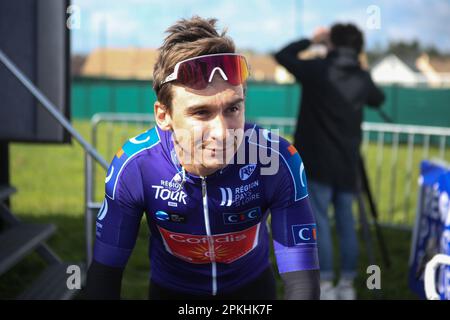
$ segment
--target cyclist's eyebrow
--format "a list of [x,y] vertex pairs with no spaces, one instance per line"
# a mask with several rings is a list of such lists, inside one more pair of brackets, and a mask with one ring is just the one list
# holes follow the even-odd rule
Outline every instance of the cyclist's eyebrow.
[[[206,109],[215,108],[215,106],[208,104],[207,104],[202,103],[198,104],[190,106],[186,109],[186,113],[190,113],[188,114],[194,113],[197,111],[203,110]],[[244,101],[245,100],[241,97],[237,97],[229,102],[225,105],[225,109],[231,106],[235,105]]]

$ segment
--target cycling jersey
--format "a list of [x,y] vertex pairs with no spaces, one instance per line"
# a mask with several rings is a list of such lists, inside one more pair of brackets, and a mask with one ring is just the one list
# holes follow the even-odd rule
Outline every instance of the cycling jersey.
[[[105,183],[105,198],[97,217],[94,258],[97,262],[113,267],[125,267],[135,243],[142,216],[144,212],[150,232],[149,256],[152,282],[168,289],[191,294],[212,295],[227,293],[256,279],[269,265],[269,229],[272,234],[274,249],[279,273],[318,269],[315,221],[308,200],[305,170],[299,153],[288,141],[252,124],[245,124],[247,134],[239,147],[244,153],[237,152],[232,162],[225,167],[205,177],[200,177],[184,171],[176,154],[171,132],[162,130],[157,126],[127,141],[115,156],[107,172]],[[268,175],[262,172],[272,165],[251,157],[256,149],[273,159],[275,155],[278,160],[276,173]],[[266,221],[271,214],[271,229]],[[244,160],[239,159],[239,154],[245,154]]]

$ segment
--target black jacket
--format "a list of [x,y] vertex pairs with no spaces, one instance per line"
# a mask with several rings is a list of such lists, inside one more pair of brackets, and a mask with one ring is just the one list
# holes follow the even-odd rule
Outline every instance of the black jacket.
[[368,72],[364,71],[360,66],[356,52],[347,48],[341,48],[329,52],[325,59],[302,60],[297,57],[299,52],[308,48],[311,42],[305,39],[289,45],[274,55],[275,59],[295,76],[296,80],[302,84],[302,90],[301,105],[294,138],[294,143],[303,159],[308,179],[329,184],[341,190],[355,191],[358,166],[359,149],[361,141],[361,124],[363,116],[363,106],[379,107],[384,102],[384,93],[375,86]]

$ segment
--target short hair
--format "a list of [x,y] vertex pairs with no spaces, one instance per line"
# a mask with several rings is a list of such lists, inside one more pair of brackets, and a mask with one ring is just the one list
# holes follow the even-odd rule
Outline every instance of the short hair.
[[194,15],[191,19],[181,19],[167,29],[168,36],[165,39],[163,44],[159,49],[159,54],[154,67],[153,76],[153,86],[159,102],[165,105],[170,109],[173,96],[171,82],[165,83],[162,87],[161,84],[165,78],[172,73],[177,62],[194,57],[208,54],[227,53],[235,53],[235,45],[232,39],[226,36],[226,29],[219,34],[216,28],[217,19],[204,19]]
[[330,39],[332,44],[336,47],[345,47],[354,49],[358,54],[362,51],[363,46],[364,42],[362,33],[355,25],[348,23],[350,24],[336,24],[332,26],[330,34]]

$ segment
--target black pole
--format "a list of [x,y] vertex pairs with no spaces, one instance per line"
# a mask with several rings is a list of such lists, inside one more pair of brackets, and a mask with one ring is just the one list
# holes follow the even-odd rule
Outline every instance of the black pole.
[[[2,141],[0,141],[0,186],[9,186],[9,147],[8,142]],[[7,198],[2,201],[1,201],[9,210],[10,206],[10,200],[11,199]],[[0,230],[4,229],[5,224],[1,218],[0,221]]]
[[362,237],[366,245],[366,251],[368,262],[371,265],[375,264],[375,254],[373,248],[373,243],[369,225],[366,206],[364,200],[364,194],[366,191],[364,183],[364,174],[363,169],[358,162],[357,183],[357,191],[356,198],[359,211],[359,215],[361,232]]
[[[9,147],[8,142],[2,141],[0,141],[0,185],[7,186],[11,185],[10,184],[9,173]],[[9,198],[8,198],[4,200],[5,205],[9,208],[10,204],[10,202]]]
[[368,222],[366,210],[364,202],[363,194],[364,190],[360,183],[359,185],[356,198],[359,210],[359,215],[361,231],[362,237],[366,245],[366,252],[368,261],[370,265],[375,265],[375,258],[372,239]]
[[377,220],[378,216],[378,211],[374,201],[372,195],[364,163],[362,155],[360,157],[359,162],[360,173],[360,177],[361,189],[366,195],[372,217],[377,239],[380,247],[382,259],[386,267],[389,269],[391,264],[390,259],[386,245],[379,225]]
[[394,123],[392,119],[381,109],[379,109],[378,112],[379,114],[385,122],[390,123]]

